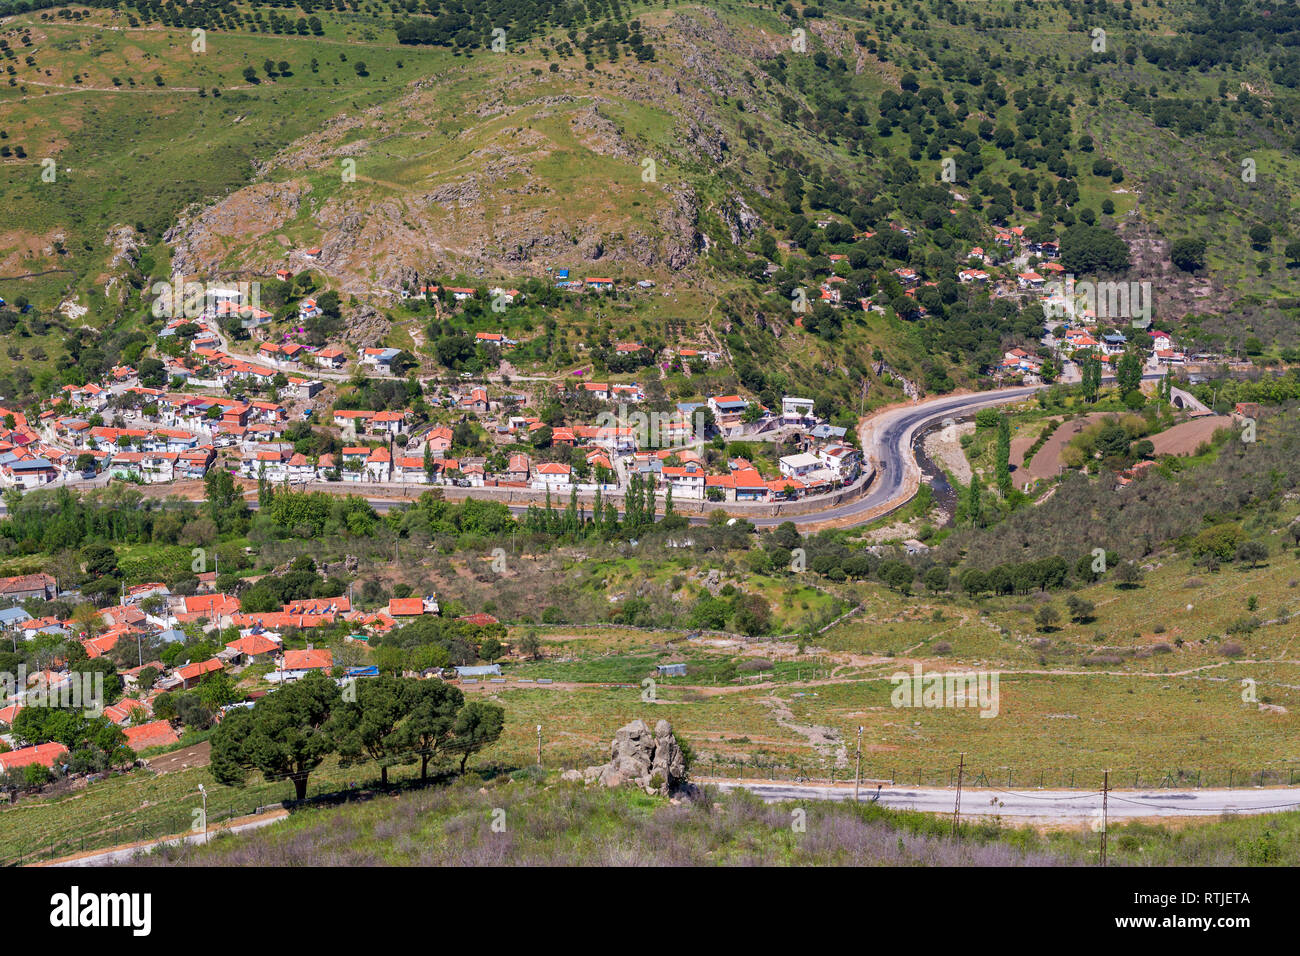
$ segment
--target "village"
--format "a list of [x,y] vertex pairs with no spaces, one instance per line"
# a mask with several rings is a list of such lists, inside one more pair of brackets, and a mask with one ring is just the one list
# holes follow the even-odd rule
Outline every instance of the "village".
[[[334,652],[307,641],[305,647],[285,647],[285,638],[340,624],[350,630],[346,641],[363,644],[421,616],[441,614],[436,596],[391,597],[385,605],[368,612],[355,609],[349,596],[293,600],[274,612],[242,612],[240,598],[215,590],[217,570],[200,574],[194,593],[176,594],[160,581],[123,588],[119,604],[98,609],[93,622],[81,618],[33,617],[22,603],[77,600],[76,590],[63,590],[52,574],[40,573],[0,579],[0,634],[12,647],[44,637],[73,642],[84,650],[83,662],[94,662],[126,647],[117,660],[135,658],[135,667],[111,666],[122,682],[123,696],[113,703],[82,692],[68,655],[50,659],[40,670],[21,672],[0,701],[0,724],[11,728],[22,709],[57,701],[122,728],[126,746],[135,752],[179,743],[175,714],[154,714],[154,704],[161,695],[192,690],[216,674],[238,679],[252,665],[264,665],[257,674],[266,686],[215,710],[216,721],[233,706],[248,707],[275,687],[315,673],[335,674]],[[0,775],[32,765],[54,768],[68,752],[62,744],[52,742],[0,752]],[[428,668],[425,675],[472,681],[501,671],[495,664]],[[475,633],[505,634],[496,618],[482,612],[457,618]],[[210,655],[192,659],[188,648],[238,632]],[[373,664],[342,668],[341,682],[378,673]],[[0,732],[0,740],[12,746],[13,735]]]
[[[220,467],[241,478],[279,484],[339,483],[377,487],[419,485],[557,493],[621,493],[634,476],[679,499],[755,502],[789,500],[833,492],[860,479],[868,469],[853,434],[815,415],[811,399],[786,394],[778,410],[739,394],[709,395],[701,401],[678,402],[671,413],[645,411],[645,382],[581,380],[581,370],[554,388],[567,414],[541,419],[543,396],[487,375],[441,383],[425,377],[419,407],[352,408],[335,396],[340,385],[359,376],[397,380],[415,362],[399,348],[307,344],[291,333],[271,334],[271,313],[259,307],[256,287],[186,283],[200,294],[163,302],[165,315],[180,311],[156,336],[162,371],[117,366],[103,381],[64,386],[33,414],[0,408],[0,486],[25,490],[54,484],[89,487],[116,480],[152,485],[200,479]],[[1216,356],[1183,353],[1171,334],[1129,317],[1150,312],[1150,288],[1120,295],[1064,275],[1056,241],[1029,242],[1020,226],[996,230],[993,251],[973,247],[960,283],[990,286],[991,295],[1041,303],[1047,319],[1042,341],[1009,348],[984,374],[1001,386],[1077,380],[1079,364],[1090,355],[1106,369],[1128,350],[1138,349],[1151,372],[1216,360]],[[499,313],[524,299],[518,288],[420,285],[398,290],[398,299],[487,299]],[[716,348],[677,346],[649,358],[688,367],[722,362]],[[553,285],[568,292],[609,293],[618,283],[610,277],[570,278],[568,269],[556,269]],[[476,331],[473,346],[506,356],[520,343],[504,332]],[[833,275],[820,286],[818,302],[844,309],[843,276]],[[910,299],[925,284],[914,270],[898,267],[892,274]],[[303,322],[321,314],[316,294],[299,300],[295,315]],[[634,341],[614,343],[614,354],[632,357],[649,350]],[[760,461],[720,452],[738,443],[762,452]],[[228,334],[234,327],[246,334],[250,353],[236,353]],[[330,450],[302,438],[328,429]],[[307,264],[321,255],[318,248],[298,254]],[[848,265],[839,254],[828,256],[833,270]],[[870,299],[860,299],[861,309],[884,311]],[[277,280],[292,280],[290,270],[278,269]],[[655,283],[641,279],[635,286],[643,292]]]
[[[360,348],[353,356],[336,346],[313,347],[294,341],[253,340],[254,354],[235,354],[222,330],[233,316],[256,336],[270,314],[243,300],[248,290],[211,287],[202,312],[166,322],[157,339],[168,346],[161,370],[146,383],[136,367],[116,367],[104,381],[65,386],[34,415],[0,408],[0,486],[25,490],[51,485],[93,487],[114,480],[153,485],[202,479],[214,467],[240,477],[279,485],[317,482],[445,486],[554,492],[621,492],[634,475],[679,498],[718,501],[785,500],[828,492],[859,479],[863,463],[852,437],[813,414],[813,400],[787,395],[778,411],[734,393],[678,404],[673,413],[644,412],[645,390],[637,381],[579,381],[555,386],[555,398],[588,408],[588,419],[544,420],[526,410],[542,401],[501,382],[456,380],[450,387],[424,380],[422,408],[353,408],[332,398],[338,386],[360,375],[395,380],[399,348]],[[703,446],[741,440],[776,449],[759,464],[734,455],[710,469]],[[671,362],[714,364],[721,358],[715,350],[682,347],[669,350]],[[305,454],[300,441],[314,430],[328,431],[333,451]],[[475,345],[506,352],[517,343],[503,333],[476,332]],[[458,425],[474,428],[476,454],[454,454]],[[638,342],[618,342],[615,354],[636,354],[645,348]],[[314,298],[299,304],[299,316],[308,318],[318,309]],[[517,290],[491,290],[513,302]],[[453,296],[472,295],[473,289],[448,288]],[[579,283],[599,290],[605,278]]]

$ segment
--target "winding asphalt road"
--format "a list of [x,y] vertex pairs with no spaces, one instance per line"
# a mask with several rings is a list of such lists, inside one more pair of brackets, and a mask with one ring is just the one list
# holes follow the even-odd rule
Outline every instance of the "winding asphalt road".
[[[865,523],[904,505],[914,494],[921,473],[912,450],[912,441],[917,433],[935,421],[968,415],[983,408],[1023,399],[1044,386],[1024,386],[936,399],[884,412],[872,418],[861,427],[860,436],[866,456],[875,468],[875,475],[868,491],[856,499],[821,510],[800,515],[763,514],[757,507],[751,515],[742,506],[725,509],[760,527],[772,527],[789,520],[800,527],[834,522],[846,526]],[[379,512],[411,504],[411,500],[373,497],[366,500]],[[517,515],[526,513],[528,505],[509,505],[510,512]],[[708,515],[690,515],[690,521],[694,524],[707,523]],[[350,493],[355,493],[354,488],[344,488]]]
[[[1300,808],[1300,791],[1288,788],[1262,789],[1207,789],[1111,790],[1108,796],[1106,814],[1112,820],[1158,817],[1199,816],[1229,813],[1254,814],[1289,811]],[[1101,819],[1102,797],[1100,791],[1058,790],[1017,791],[963,788],[961,804],[962,816],[998,816],[1026,820],[1077,821]],[[955,789],[896,787],[863,782],[858,802],[877,802],[891,809],[950,814],[954,811]],[[767,802],[815,800],[853,801],[853,786],[824,786],[736,781],[708,781],[724,791],[744,788]]]

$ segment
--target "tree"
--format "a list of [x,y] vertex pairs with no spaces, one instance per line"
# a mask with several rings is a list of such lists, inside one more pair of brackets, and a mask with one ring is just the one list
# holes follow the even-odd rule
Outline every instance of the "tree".
[[535,660],[540,657],[541,643],[539,638],[536,632],[530,630],[524,634],[520,641],[520,653],[529,658]]
[[1240,544],[1235,553],[1235,561],[1247,563],[1252,569],[1268,559],[1268,548],[1264,543],[1257,541],[1247,541]]
[[757,636],[768,631],[771,624],[771,608],[769,602],[759,594],[738,594],[734,603],[733,626],[739,631],[749,636]]
[[205,477],[205,494],[209,507],[210,516],[220,531],[227,531],[232,522],[246,512],[241,490],[235,483],[230,473],[223,468],[213,468]]
[[1100,272],[1117,272],[1129,267],[1128,245],[1117,235],[1104,227],[1079,223],[1062,231],[1060,242],[1060,260],[1066,271],[1078,275],[1088,275]]
[[1253,248],[1260,250],[1267,248],[1270,244],[1272,239],[1272,234],[1270,229],[1266,226],[1262,224],[1257,224],[1249,229],[1249,237]]
[[208,709],[215,712],[224,706],[240,699],[240,694],[232,677],[224,671],[212,674],[203,679],[198,688],[199,699]]
[[1080,364],[1081,374],[1081,389],[1084,399],[1091,404],[1096,401],[1099,395],[1102,374],[1100,362],[1093,351],[1088,350]]
[[461,754],[460,772],[463,776],[469,757],[497,740],[502,732],[504,724],[504,710],[499,706],[479,701],[472,701],[459,710],[452,727],[453,738],[451,747]]
[[329,717],[340,702],[339,689],[332,679],[317,671],[259,700],[253,708],[232,710],[220,723],[212,738],[211,771],[218,782],[242,787],[250,770],[258,770],[269,779],[292,779],[297,800],[306,798],[309,774],[336,748]]
[[378,761],[381,772],[381,787],[388,788],[388,767],[413,762],[414,755],[406,744],[408,738],[399,731],[398,725],[409,713],[414,698],[407,689],[411,681],[395,677],[382,676],[354,682],[356,701],[344,702],[336,708],[332,720],[341,766],[345,768],[368,759]]
[[1010,472],[1010,426],[1008,417],[1004,414],[998,414],[996,460],[998,486],[1004,498],[1010,495],[1012,488],[1012,484]]
[[1046,632],[1051,630],[1056,623],[1060,620],[1060,611],[1053,605],[1049,603],[1041,606],[1035,615],[1035,620],[1039,626],[1039,630]]
[[1066,601],[1071,620],[1077,623],[1085,623],[1093,618],[1095,614],[1095,604],[1076,595],[1070,595]]
[[459,689],[438,680],[411,681],[414,686],[408,691],[410,704],[409,716],[399,729],[405,746],[421,759],[421,780],[427,779],[428,766],[447,751],[456,725],[457,716],[464,706],[463,694]]
[[973,476],[967,492],[966,506],[967,516],[973,525],[980,524],[982,506],[980,485],[978,476]]
[[1133,561],[1120,562],[1115,571],[1117,586],[1126,589],[1130,589],[1139,583],[1143,575],[1141,568]]
[[1173,242],[1170,249],[1170,260],[1173,265],[1184,272],[1194,272],[1205,267],[1205,261],[1206,243],[1204,239],[1194,238],[1184,238]]
[[1143,366],[1142,359],[1138,353],[1130,350],[1124,353],[1118,361],[1116,371],[1116,381],[1123,396],[1139,389],[1141,384]]

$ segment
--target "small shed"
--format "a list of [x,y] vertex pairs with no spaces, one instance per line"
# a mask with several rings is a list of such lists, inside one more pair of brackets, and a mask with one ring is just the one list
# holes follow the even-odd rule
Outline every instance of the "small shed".
[[686,663],[674,663],[658,665],[657,670],[661,676],[686,676]]

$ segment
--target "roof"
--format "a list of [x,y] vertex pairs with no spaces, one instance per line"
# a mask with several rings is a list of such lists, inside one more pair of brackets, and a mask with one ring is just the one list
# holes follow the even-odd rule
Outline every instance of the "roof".
[[234,641],[226,643],[226,647],[249,656],[253,656],[279,651],[281,645],[262,634],[249,634]]
[[332,652],[326,649],[295,649],[284,652],[283,669],[288,670],[301,670],[328,669],[333,667],[333,659]]
[[0,579],[0,594],[18,591],[38,590],[44,588],[52,588],[56,586],[56,581],[51,575],[44,573],[38,573]]
[[193,680],[206,674],[215,672],[224,669],[223,663],[214,657],[204,661],[194,662],[184,665],[177,669],[176,676],[185,681]]
[[387,611],[391,616],[416,616],[424,614],[424,604],[422,599],[418,597],[412,598],[393,598],[389,600]]
[[38,763],[48,768],[52,767],[56,759],[68,752],[67,747],[59,742],[50,742],[30,747],[22,748],[6,753],[0,754],[0,772],[6,771],[16,768]]
[[203,614],[208,616],[229,614],[237,612],[241,606],[237,597],[222,593],[188,596],[184,598],[185,614]]

